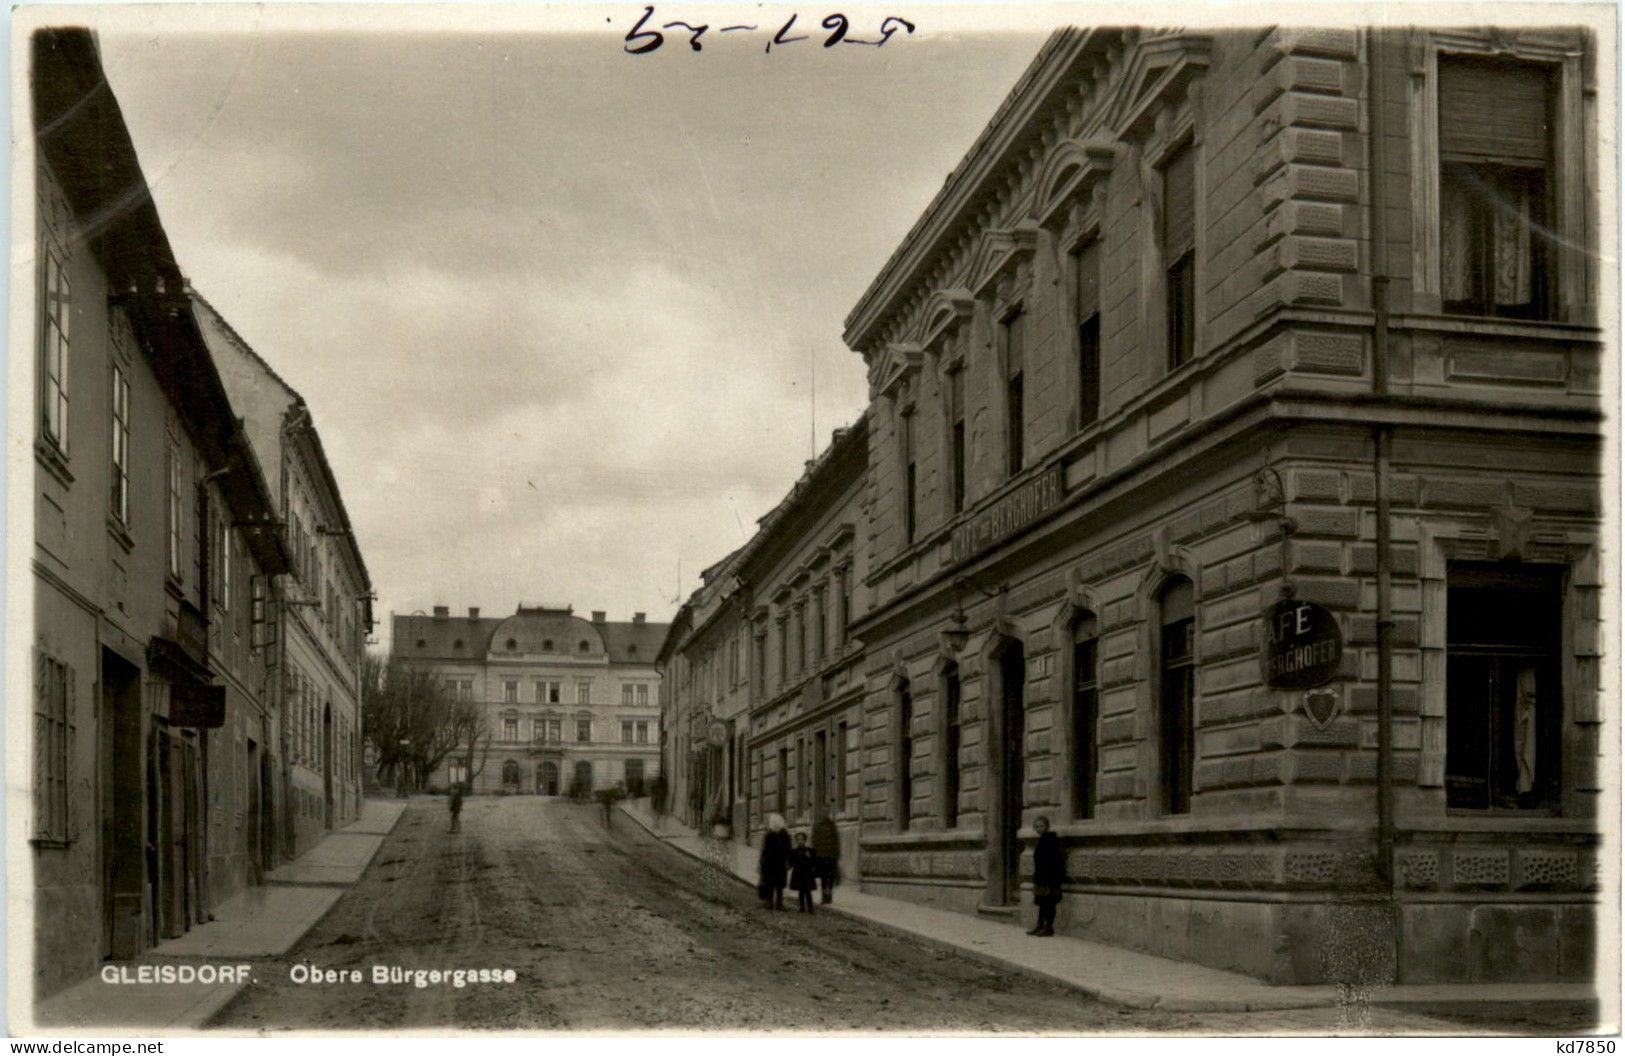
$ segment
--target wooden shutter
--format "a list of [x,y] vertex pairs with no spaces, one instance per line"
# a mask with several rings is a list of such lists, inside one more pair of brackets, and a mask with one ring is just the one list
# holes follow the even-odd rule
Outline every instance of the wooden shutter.
[[1195,213],[1194,148],[1187,144],[1169,160],[1163,170],[1163,260],[1165,266],[1171,265],[1194,247]]
[[1441,158],[1448,160],[1546,166],[1551,158],[1551,75],[1546,68],[1532,64],[1458,57],[1440,57],[1438,65],[1438,121]]
[[66,830],[62,835],[69,840],[76,840],[79,835],[79,813],[75,796],[76,774],[76,672],[71,666],[63,664],[61,668],[62,673],[63,713],[63,749],[61,763],[63,768],[62,779]]
[[1099,243],[1097,239],[1083,247],[1076,256],[1077,278],[1077,318],[1079,322],[1085,321],[1100,311],[1100,262]]

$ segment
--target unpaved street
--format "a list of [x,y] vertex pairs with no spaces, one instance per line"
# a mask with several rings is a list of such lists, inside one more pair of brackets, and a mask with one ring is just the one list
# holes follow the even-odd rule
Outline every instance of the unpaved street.
[[[428,1028],[646,1031],[664,1029],[1030,1032],[1170,1031],[1324,1033],[1340,1029],[1335,1009],[1248,1016],[1200,1016],[1124,1010],[971,962],[832,914],[771,913],[759,908],[751,889],[659,844],[624,816],[607,833],[596,808],[532,797],[469,799],[460,834],[448,833],[444,800],[415,799],[367,873],[287,960],[259,964],[256,984],[222,1013],[215,1025],[236,1030]],[[374,984],[369,973],[375,967],[513,969],[518,982],[467,986]],[[289,968],[306,963],[325,969],[360,969],[367,982],[295,984]],[[1442,1023],[1378,1010],[1372,1027],[1411,1032]]]

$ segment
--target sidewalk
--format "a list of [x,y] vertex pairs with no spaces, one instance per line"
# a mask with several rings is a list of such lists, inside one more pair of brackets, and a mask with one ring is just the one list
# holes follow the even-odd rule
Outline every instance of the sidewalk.
[[[1131,1007],[1186,1012],[1242,1012],[1333,1006],[1339,1002],[1338,988],[1331,986],[1273,986],[1252,977],[1068,936],[1037,940],[1015,926],[865,893],[850,885],[837,888],[835,903],[823,908],[898,932],[938,948],[1073,988],[1091,997]],[[1381,1006],[1595,1001],[1597,995],[1590,984],[1442,984],[1388,986],[1372,994],[1372,1003]],[[706,863],[729,864],[738,880],[755,887],[757,850],[730,841],[732,863],[718,862],[718,842],[704,839],[671,817],[655,817],[644,800],[621,805],[623,812],[672,847]]]
[[[294,947],[360,877],[406,808],[403,799],[365,800],[360,819],[331,833],[302,857],[268,873],[264,885],[247,889],[216,908],[212,920],[152,948],[135,961],[103,966],[134,979],[138,969],[244,965],[255,959],[282,956]],[[161,1034],[200,1028],[247,985],[248,978],[202,983],[108,983],[100,973],[36,1006],[35,1025],[82,1028],[115,1027],[123,1034]]]

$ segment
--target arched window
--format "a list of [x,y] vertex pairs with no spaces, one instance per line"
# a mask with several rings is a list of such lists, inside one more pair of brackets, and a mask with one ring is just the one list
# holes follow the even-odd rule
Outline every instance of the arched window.
[[511,652],[516,651],[517,643],[515,639],[511,638],[506,640],[506,649]]
[[590,650],[590,646],[588,640],[581,640],[579,643],[578,648],[580,652],[585,653]]
[[1090,818],[1094,817],[1096,778],[1098,767],[1098,741],[1097,728],[1099,709],[1098,650],[1098,627],[1094,615],[1084,611],[1072,623],[1071,770],[1072,813],[1075,818]]
[[1160,683],[1161,787],[1164,813],[1185,815],[1190,809],[1194,747],[1194,646],[1196,634],[1193,587],[1190,580],[1181,576],[1170,580],[1159,594]]
[[942,816],[944,829],[956,828],[958,818],[961,768],[960,753],[962,726],[960,713],[961,691],[959,668],[957,663],[949,663],[942,672],[941,752],[940,771],[942,775]]
[[911,771],[913,748],[911,733],[913,721],[913,701],[909,682],[901,679],[896,691],[897,727],[897,769],[896,792],[897,800],[895,805],[898,831],[909,830],[912,799]]
[[502,774],[503,783],[506,785],[518,785],[520,781],[520,768],[517,761],[511,759],[504,762]]

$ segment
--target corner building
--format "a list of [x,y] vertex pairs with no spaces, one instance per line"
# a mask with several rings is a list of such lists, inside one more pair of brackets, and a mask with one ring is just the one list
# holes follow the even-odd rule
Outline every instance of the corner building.
[[[1067,848],[1065,932],[1289,983],[1319,983],[1356,953],[1401,982],[1588,980],[1595,942],[1601,740],[1599,589],[1609,564],[1599,546],[1603,342],[1597,319],[1596,45],[1583,31],[1273,29],[1200,32],[1141,29],[1062,30],[1052,37],[849,316],[845,338],[870,371],[863,614],[851,630],[865,644],[861,848],[864,889],[972,913],[1025,917],[1035,816],[1048,815]],[[1294,690],[1265,682],[1266,615],[1285,596],[1325,612],[1343,645],[1325,684]]]

